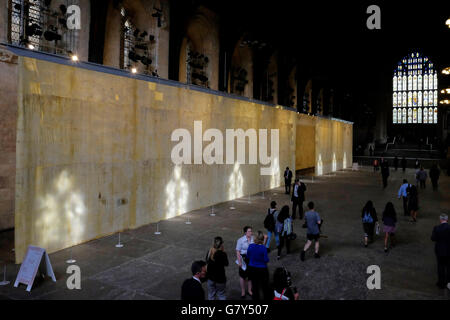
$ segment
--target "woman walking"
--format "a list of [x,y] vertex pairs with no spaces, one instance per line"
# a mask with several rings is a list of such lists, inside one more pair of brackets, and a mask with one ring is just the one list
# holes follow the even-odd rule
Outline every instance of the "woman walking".
[[208,280],[207,282],[208,290],[208,300],[226,300],[226,282],[225,267],[229,265],[228,258],[226,252],[224,251],[223,240],[221,237],[215,237],[213,245],[208,252],[206,257],[207,267],[207,274],[206,276]]
[[282,247],[283,249],[284,244],[286,244],[287,255],[288,254],[290,253],[290,243],[289,236],[292,232],[292,221],[289,214],[289,206],[285,205],[286,206],[283,206],[279,214],[278,213],[277,219],[276,228],[278,227],[279,232],[279,236],[280,242],[278,248],[277,260],[279,260],[281,255]]
[[252,290],[253,292],[252,296],[253,300],[260,300],[260,290],[262,290],[264,300],[270,300],[269,283],[269,274],[267,264],[269,262],[269,258],[267,253],[267,249],[265,246],[265,240],[267,239],[267,235],[265,235],[259,230],[253,244],[250,244],[247,251],[247,255],[249,260],[248,268],[249,274],[249,278],[252,283]]
[[393,205],[391,201],[386,204],[385,211],[384,209],[382,220],[384,225],[383,228],[384,233],[385,231],[384,248],[384,252],[388,252],[388,241],[390,237],[390,247],[394,247],[395,245],[395,236],[397,219],[396,217],[396,213]]
[[409,189],[408,194],[408,210],[410,213],[412,219],[411,222],[416,222],[417,215],[419,207],[418,204],[418,191],[416,186],[412,185]]
[[376,211],[371,200],[369,200],[366,204],[362,210],[362,214],[361,216],[363,225],[364,235],[364,244],[366,248],[368,246],[368,242],[373,242],[373,238],[375,226],[378,221]]

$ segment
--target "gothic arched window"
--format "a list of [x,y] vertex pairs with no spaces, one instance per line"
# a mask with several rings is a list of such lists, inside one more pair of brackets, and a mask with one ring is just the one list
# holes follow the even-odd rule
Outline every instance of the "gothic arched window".
[[394,71],[393,80],[393,117],[392,121],[397,124],[410,123],[422,123],[433,124],[437,123],[437,92],[438,88],[437,73],[432,62],[428,58],[423,56],[419,52],[414,52],[405,57],[399,62],[397,67]]

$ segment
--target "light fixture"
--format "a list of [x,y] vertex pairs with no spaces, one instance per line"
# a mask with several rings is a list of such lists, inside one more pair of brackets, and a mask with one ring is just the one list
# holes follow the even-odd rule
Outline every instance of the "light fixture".
[[135,74],[137,73],[137,68],[133,67],[131,70],[132,73]]
[[72,55],[71,58],[72,61],[77,62],[79,60],[77,55]]
[[450,27],[450,18],[448,19],[447,19],[445,23],[448,27],[449,29]]
[[28,44],[27,48],[28,46],[28,49],[32,50],[36,49],[35,48],[33,44]]

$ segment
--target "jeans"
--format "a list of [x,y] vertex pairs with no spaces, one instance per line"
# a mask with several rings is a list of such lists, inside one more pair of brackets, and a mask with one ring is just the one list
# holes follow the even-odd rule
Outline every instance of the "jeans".
[[274,232],[268,231],[268,236],[266,246],[266,248],[270,248],[270,241],[272,237],[272,234],[274,234],[277,247],[279,246],[279,234],[276,232]]
[[208,300],[216,300],[216,296],[218,300],[226,300],[226,283],[218,283],[211,280],[207,280],[208,296]]

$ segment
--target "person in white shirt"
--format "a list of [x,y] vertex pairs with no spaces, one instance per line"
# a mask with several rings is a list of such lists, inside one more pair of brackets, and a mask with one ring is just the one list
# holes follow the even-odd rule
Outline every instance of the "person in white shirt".
[[245,291],[245,287],[248,286],[248,295],[252,297],[252,286],[251,282],[248,278],[248,269],[247,267],[249,262],[247,256],[247,250],[250,244],[254,243],[254,240],[252,232],[252,228],[249,226],[245,226],[243,230],[245,234],[237,240],[236,251],[237,258],[237,262],[239,266],[239,270],[241,293],[241,299],[245,299],[246,294]]
[[408,211],[408,203],[407,192],[407,188],[411,185],[406,181],[408,180],[404,179],[402,184],[398,192],[398,199],[402,198],[403,200],[403,204],[404,214],[405,216],[409,216],[410,215]]

